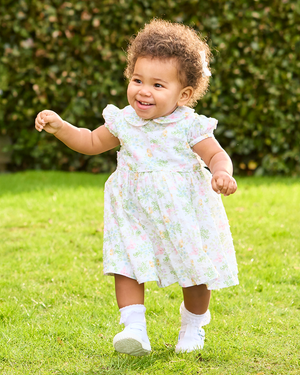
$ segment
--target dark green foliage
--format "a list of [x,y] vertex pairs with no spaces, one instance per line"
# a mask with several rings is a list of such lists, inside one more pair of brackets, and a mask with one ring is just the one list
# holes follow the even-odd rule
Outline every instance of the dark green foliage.
[[78,126],[84,126],[92,129],[103,123],[102,111],[109,102],[123,108],[127,104],[125,80],[123,76],[126,61],[125,52],[128,39],[154,16],[191,25],[205,35],[214,51],[213,74],[209,92],[195,109],[200,113],[218,118],[217,138],[233,159],[236,173],[279,174],[300,174],[299,148],[300,92],[299,74],[300,70],[300,3],[296,0],[254,1],[246,0],[230,1],[214,0],[210,1],[158,0],[98,0],[90,1],[26,0],[14,1],[2,0],[0,7],[0,134],[8,134],[13,142],[13,169],[31,168],[106,171],[114,169],[115,157],[114,151],[95,157],[80,155],[70,150],[52,136],[34,131],[34,118],[39,111],[46,108],[55,110],[66,120]]

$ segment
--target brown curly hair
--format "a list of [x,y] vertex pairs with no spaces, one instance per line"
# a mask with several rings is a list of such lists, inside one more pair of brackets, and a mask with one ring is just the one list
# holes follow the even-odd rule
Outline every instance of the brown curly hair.
[[127,67],[124,73],[127,79],[131,79],[137,59],[140,57],[147,57],[163,59],[175,59],[178,65],[178,74],[179,80],[183,87],[191,86],[194,90],[193,94],[187,105],[191,107],[206,93],[209,83],[209,77],[203,75],[203,64],[200,54],[200,50],[205,52],[206,63],[209,63],[211,56],[211,51],[205,40],[190,27],[180,24],[158,19],[154,19],[141,30],[139,32],[136,37],[131,37],[127,51]]

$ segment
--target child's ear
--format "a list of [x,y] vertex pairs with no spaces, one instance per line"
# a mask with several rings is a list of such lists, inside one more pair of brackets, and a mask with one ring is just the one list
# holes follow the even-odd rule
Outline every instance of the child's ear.
[[190,86],[183,88],[180,93],[179,99],[177,103],[178,106],[183,106],[188,103],[190,99],[193,94],[194,90],[191,86]]

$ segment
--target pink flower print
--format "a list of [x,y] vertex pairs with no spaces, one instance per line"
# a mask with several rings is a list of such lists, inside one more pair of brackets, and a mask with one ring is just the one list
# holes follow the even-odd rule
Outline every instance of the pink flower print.
[[147,235],[145,234],[143,235],[141,235],[141,239],[144,241],[146,241],[147,237]]
[[126,267],[125,265],[122,270],[121,269],[120,274],[125,276],[129,276],[131,275],[127,272]]
[[170,217],[171,214],[174,210],[170,208],[166,209],[166,211]]
[[198,248],[197,247],[193,245],[192,248],[193,249],[191,253],[190,251],[190,255],[198,255]]
[[215,263],[222,263],[223,261],[223,257],[220,253],[214,260]]
[[134,152],[133,151],[133,155],[134,159],[138,161],[139,160],[139,156],[138,153]]
[[218,224],[218,226],[219,230],[224,231],[226,228],[226,224],[224,222],[220,221]]
[[127,250],[131,250],[135,249],[136,246],[135,243],[131,242],[130,245],[127,246]]
[[[179,254],[177,249],[175,247],[171,249],[171,253],[177,255]],[[165,254],[163,253],[165,252],[161,253],[161,254]]]
[[160,255],[164,254],[164,248],[160,246],[158,246],[157,249],[158,249],[155,254],[156,255]]
[[152,151],[155,151],[158,147],[159,149],[159,145],[155,144],[151,144],[150,148],[151,148]]
[[200,187],[198,191],[200,196],[204,196],[205,194],[205,189],[202,187]]
[[211,132],[216,128],[217,122],[215,119],[211,118],[209,118],[208,121],[207,131],[210,132]]

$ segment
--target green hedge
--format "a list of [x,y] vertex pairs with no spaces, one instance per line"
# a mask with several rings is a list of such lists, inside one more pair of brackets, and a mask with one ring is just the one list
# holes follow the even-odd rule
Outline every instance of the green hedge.
[[84,126],[92,129],[103,123],[102,110],[109,102],[121,107],[126,105],[126,83],[123,75],[128,38],[153,17],[158,17],[187,24],[202,32],[214,50],[213,73],[209,92],[195,109],[200,113],[218,118],[219,124],[216,134],[220,142],[233,159],[236,173],[245,174],[283,174],[300,175],[299,147],[300,143],[299,127],[300,93],[299,73],[300,69],[300,1],[245,1],[145,0],[45,1],[31,0],[9,1],[2,0],[0,7],[1,36],[0,41],[0,134],[8,134],[12,140],[12,171],[28,168],[40,169],[89,170],[94,172],[111,171],[115,164],[115,152],[111,151],[103,155],[91,157],[78,154],[68,149],[52,136],[34,131],[34,119],[37,112],[46,108],[55,110],[66,120],[78,126]]

